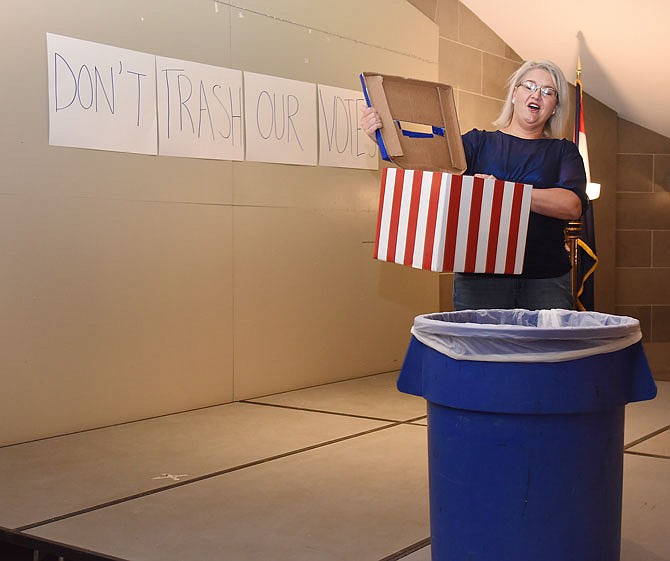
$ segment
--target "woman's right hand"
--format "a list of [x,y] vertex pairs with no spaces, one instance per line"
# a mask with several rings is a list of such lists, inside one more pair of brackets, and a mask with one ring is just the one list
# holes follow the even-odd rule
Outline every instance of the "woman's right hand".
[[376,137],[375,135],[376,131],[382,127],[382,122],[379,113],[372,107],[362,107],[361,110],[360,127],[372,140],[376,141]]

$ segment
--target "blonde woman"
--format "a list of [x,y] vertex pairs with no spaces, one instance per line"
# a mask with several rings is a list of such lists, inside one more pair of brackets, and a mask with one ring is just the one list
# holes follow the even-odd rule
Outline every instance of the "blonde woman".
[[[522,275],[471,274],[455,273],[453,298],[455,310],[472,309],[547,309],[556,308],[571,309],[573,305],[570,274],[571,263],[565,247],[564,230],[568,220],[578,220],[589,203],[585,192],[586,178],[582,159],[574,143],[561,138],[566,122],[569,108],[567,83],[561,70],[551,61],[527,61],[510,77],[507,95],[501,114],[493,124],[498,128],[494,131],[472,130],[462,136],[468,166],[464,174],[495,178],[533,185],[530,217]],[[382,123],[374,107],[362,111],[361,128],[372,138]]]

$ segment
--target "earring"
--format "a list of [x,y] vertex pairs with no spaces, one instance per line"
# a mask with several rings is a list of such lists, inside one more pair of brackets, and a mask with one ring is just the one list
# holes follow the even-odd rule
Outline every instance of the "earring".
[[514,98],[513,100],[512,98],[511,103],[514,104],[515,102]]

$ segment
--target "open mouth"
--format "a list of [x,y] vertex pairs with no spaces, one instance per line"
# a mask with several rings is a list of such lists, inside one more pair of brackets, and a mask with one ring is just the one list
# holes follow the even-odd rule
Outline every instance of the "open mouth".
[[540,107],[538,104],[534,103],[529,103],[527,106],[531,112],[538,112],[540,111]]

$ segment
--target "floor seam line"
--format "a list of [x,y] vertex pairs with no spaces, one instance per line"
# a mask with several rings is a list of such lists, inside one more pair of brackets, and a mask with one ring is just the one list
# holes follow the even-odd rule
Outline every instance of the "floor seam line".
[[392,428],[402,425],[402,422],[393,422],[386,425],[309,446],[246,463],[181,481],[165,486],[138,493],[54,517],[48,519],[14,528],[14,532],[22,532],[55,523],[61,521],[104,509],[150,496],[181,487],[189,485],[238,471],[314,450]]
[[661,454],[656,454],[643,452],[631,451],[625,451],[625,454],[638,456],[645,457],[649,457],[653,458],[660,459],[670,460],[670,456]]
[[430,545],[431,543],[431,538],[429,537],[413,544],[379,560],[380,561],[399,561],[404,558]]
[[[301,388],[293,389],[255,396],[246,398],[246,400],[254,400],[263,399],[301,392],[307,390],[313,390],[335,385],[353,383],[367,379],[390,374],[399,374],[400,370],[394,369],[359,376],[355,376],[351,378],[346,378],[342,380],[319,383]],[[235,402],[245,401],[245,399],[239,400],[239,399]]]
[[636,440],[624,446],[624,452],[631,448],[639,444],[657,436],[669,430],[670,430],[670,425],[666,425],[668,426],[663,427]]
[[287,405],[254,401],[255,400],[242,400],[237,403],[269,407],[273,407],[292,410],[320,413],[346,417],[359,419],[370,420],[388,423],[408,423],[417,419],[401,420],[361,415],[350,413],[346,413],[335,411]]
[[68,561],[87,561],[91,560],[100,561],[130,561],[130,560],[97,552],[87,549],[45,538],[23,534],[19,532],[0,528],[0,537],[5,541],[0,541],[0,544],[7,543],[21,547],[33,548],[33,554],[42,552],[50,555],[57,556]]
[[[288,391],[261,396],[257,396],[248,400],[234,400],[228,401],[160,414],[153,415],[146,417],[102,425],[90,428],[78,430],[12,443],[0,445],[0,449],[13,447],[71,436],[138,423],[189,413],[231,405],[237,403],[252,403],[254,399],[269,397],[288,393],[301,390],[288,390]],[[397,370],[390,370],[356,377],[335,382],[329,382],[300,389],[308,389],[319,388],[339,383],[354,382],[359,380],[400,372]]]
[[184,414],[192,413],[234,404],[235,402],[224,402],[215,404],[151,416],[142,418],[103,425],[90,428],[57,434],[9,444],[0,445],[0,450],[7,448],[16,447],[29,444],[35,444],[47,441],[105,430],[151,421]]

